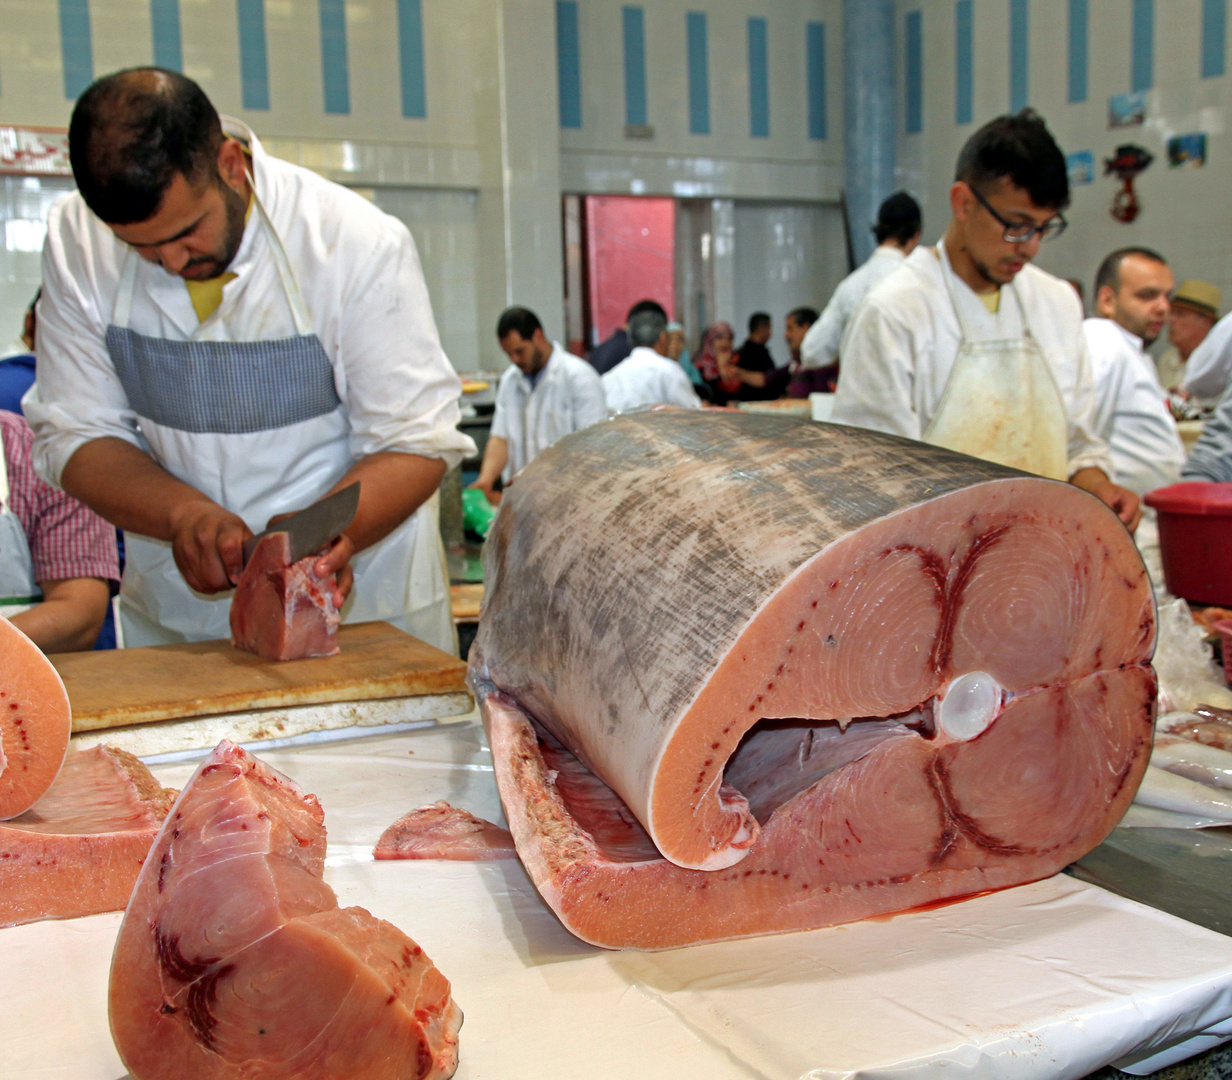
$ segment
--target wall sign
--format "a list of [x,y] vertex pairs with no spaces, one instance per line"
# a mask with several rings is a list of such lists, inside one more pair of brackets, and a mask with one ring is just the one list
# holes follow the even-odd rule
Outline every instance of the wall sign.
[[6,126],[0,126],[0,175],[71,176],[72,172],[69,160],[67,129]]

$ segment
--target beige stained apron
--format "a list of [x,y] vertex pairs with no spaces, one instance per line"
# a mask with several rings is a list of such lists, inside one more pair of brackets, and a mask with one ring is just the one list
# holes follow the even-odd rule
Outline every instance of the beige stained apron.
[[1058,480],[1068,480],[1068,423],[1061,395],[1044,353],[1029,329],[1025,306],[1012,282],[1005,290],[1014,297],[1022,317],[1023,337],[1012,339],[973,340],[954,291],[952,271],[943,246],[936,246],[946,290],[960,326],[961,343],[938,407],[922,436],[925,442]]

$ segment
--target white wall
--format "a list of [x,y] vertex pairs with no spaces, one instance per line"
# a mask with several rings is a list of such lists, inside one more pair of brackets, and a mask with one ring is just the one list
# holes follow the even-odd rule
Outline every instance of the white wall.
[[[1227,197],[1228,137],[1224,129],[1230,97],[1229,77],[1200,78],[1201,0],[1168,0],[1155,5],[1154,83],[1146,126],[1110,130],[1107,125],[1108,96],[1130,90],[1132,5],[1129,0],[1098,0],[1090,3],[1088,100],[1068,103],[1067,0],[1032,0],[1029,9],[1029,104],[1042,114],[1065,153],[1092,150],[1098,171],[1094,184],[1074,187],[1067,233],[1042,248],[1038,264],[1059,276],[1079,278],[1086,284],[1089,307],[1093,277],[1102,257],[1119,246],[1143,245],[1158,249],[1171,263],[1178,280],[1198,276],[1223,288],[1226,309],[1232,305],[1232,201]],[[919,10],[923,15],[924,97],[923,132],[899,137],[900,180],[922,201],[925,236],[931,243],[943,230],[948,219],[947,193],[960,145],[984,122],[1009,108],[1009,0],[975,0],[974,123],[960,126],[954,122],[955,41],[953,0],[901,0],[898,7],[900,51],[904,13]],[[1108,212],[1119,181],[1102,175],[1102,160],[1127,141],[1143,145],[1156,159],[1135,184],[1143,210],[1134,224],[1120,224]],[[1165,158],[1167,136],[1203,130],[1208,133],[1208,163],[1203,169],[1170,169]]]

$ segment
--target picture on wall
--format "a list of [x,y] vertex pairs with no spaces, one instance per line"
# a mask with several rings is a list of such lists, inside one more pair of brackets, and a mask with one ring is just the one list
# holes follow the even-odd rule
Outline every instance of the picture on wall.
[[1071,153],[1066,156],[1066,162],[1069,181],[1071,185],[1091,184],[1094,180],[1094,162],[1092,150]]
[[1109,111],[1108,124],[1111,129],[1133,126],[1139,126],[1144,123],[1146,114],[1146,91],[1139,91],[1112,95],[1109,99]]
[[1167,142],[1167,154],[1170,167],[1180,167],[1184,166],[1201,167],[1206,163],[1206,133],[1190,133],[1169,138]]

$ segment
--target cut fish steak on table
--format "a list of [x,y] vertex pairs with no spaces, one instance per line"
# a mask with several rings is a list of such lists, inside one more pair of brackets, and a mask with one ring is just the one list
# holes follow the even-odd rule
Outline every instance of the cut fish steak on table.
[[109,992],[111,1028],[117,1049],[133,1080],[443,1080],[455,1072],[461,1013],[451,997],[449,983],[418,946],[398,928],[357,907],[339,909],[335,894],[322,878],[326,841],[322,810],[316,798],[226,740],[201,763],[169,814],[131,896],[113,955]]
[[485,861],[517,857],[512,837],[507,830],[442,800],[431,805],[417,808],[404,815],[386,829],[374,849],[374,857],[379,860],[414,859],[426,860]]
[[908,440],[852,428],[777,417],[664,410],[626,416],[572,434],[535,460],[508,491],[485,549],[485,605],[469,666],[489,735],[500,794],[519,853],[544,898],[574,934],[603,946],[652,948],[821,926],[918,907],[1048,876],[1097,845],[1124,813],[1148,763],[1154,714],[1154,606],[1146,572],[1127,532],[1107,506],[1077,488]]
[[337,633],[340,618],[332,598],[336,583],[335,575],[319,578],[314,569],[319,553],[292,562],[288,533],[276,532],[262,538],[242,572],[232,601],[230,619],[233,646],[267,659],[279,661],[333,655],[338,652]]

